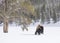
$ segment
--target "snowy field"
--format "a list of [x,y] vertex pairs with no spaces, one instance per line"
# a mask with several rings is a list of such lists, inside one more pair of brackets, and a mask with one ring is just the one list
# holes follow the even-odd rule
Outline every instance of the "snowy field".
[[38,35],[34,35],[35,29],[38,24],[37,22],[35,25],[30,25],[30,27],[28,27],[29,31],[24,30],[26,31],[23,32],[21,28],[19,27],[21,26],[11,26],[13,25],[9,26],[9,28],[8,33],[3,33],[3,28],[4,27],[0,26],[0,43],[60,43],[60,22],[59,22],[55,24],[46,24],[42,25],[44,26],[44,34]]

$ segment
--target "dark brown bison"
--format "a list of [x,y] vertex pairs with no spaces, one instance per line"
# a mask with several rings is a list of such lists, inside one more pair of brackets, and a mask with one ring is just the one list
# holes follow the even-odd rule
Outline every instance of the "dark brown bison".
[[38,25],[35,32],[35,35],[37,35],[37,32],[39,36],[42,32],[43,35],[43,30],[44,30],[43,26],[39,25]]

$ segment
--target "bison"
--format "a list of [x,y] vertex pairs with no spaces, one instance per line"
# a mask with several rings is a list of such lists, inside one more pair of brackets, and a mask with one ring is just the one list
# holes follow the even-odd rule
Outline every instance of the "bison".
[[39,25],[38,25],[35,32],[35,35],[37,35],[37,32],[39,36],[42,32],[43,35],[43,30],[44,30],[43,26]]

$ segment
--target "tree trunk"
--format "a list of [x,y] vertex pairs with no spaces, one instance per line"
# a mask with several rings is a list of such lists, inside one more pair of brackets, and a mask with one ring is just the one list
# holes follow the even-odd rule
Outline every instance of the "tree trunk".
[[7,13],[8,9],[7,11],[8,7],[8,0],[5,0],[4,7],[4,18],[3,27],[3,31],[4,33],[8,33],[8,22]]
[[3,30],[4,33],[8,33],[8,19],[6,18],[4,18]]

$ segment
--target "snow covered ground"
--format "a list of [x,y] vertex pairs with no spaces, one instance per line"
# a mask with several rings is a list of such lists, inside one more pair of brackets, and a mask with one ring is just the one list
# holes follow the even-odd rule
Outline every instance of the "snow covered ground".
[[44,26],[44,34],[38,35],[34,35],[35,30],[36,26],[40,23],[37,23],[34,25],[31,24],[29,28],[28,26],[29,30],[30,31],[26,31],[25,29],[24,33],[21,28],[19,27],[21,26],[9,26],[9,28],[8,33],[3,33],[3,28],[4,27],[0,26],[0,43],[60,43],[60,22],[53,24],[46,24],[42,25]]

